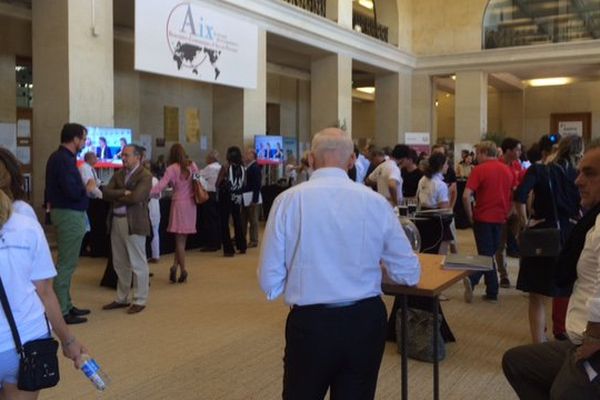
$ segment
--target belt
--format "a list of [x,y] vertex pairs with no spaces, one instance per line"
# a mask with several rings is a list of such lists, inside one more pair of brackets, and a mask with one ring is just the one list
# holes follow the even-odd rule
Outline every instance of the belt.
[[331,309],[340,308],[353,306],[364,303],[368,302],[373,301],[380,298],[379,296],[370,297],[358,300],[341,302],[331,303],[316,304],[302,305],[293,305],[291,308],[301,310],[310,310]]
[[113,217],[116,218],[126,218],[127,216],[127,214],[113,214]]

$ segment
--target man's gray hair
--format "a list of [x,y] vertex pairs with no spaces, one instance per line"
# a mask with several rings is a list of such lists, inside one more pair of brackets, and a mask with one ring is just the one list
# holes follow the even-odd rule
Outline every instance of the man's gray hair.
[[215,161],[219,161],[219,155],[220,157],[218,150],[214,149],[211,149],[207,154],[207,156],[206,157],[211,159]]
[[322,157],[324,153],[336,153],[341,163],[346,163],[352,154],[354,149],[354,145],[348,133],[338,128],[327,128],[315,134],[312,141],[311,150],[316,158]]
[[133,148],[134,154],[135,155],[141,158],[144,156],[146,149],[142,146],[141,146],[131,143],[126,146],[127,147]]

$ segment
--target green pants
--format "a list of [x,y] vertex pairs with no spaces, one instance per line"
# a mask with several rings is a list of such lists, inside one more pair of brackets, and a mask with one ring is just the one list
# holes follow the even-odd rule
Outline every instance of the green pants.
[[66,209],[53,209],[51,212],[52,223],[56,227],[58,248],[57,275],[54,280],[54,290],[57,296],[61,309],[63,315],[67,315],[73,306],[70,294],[70,289],[72,276],[79,259],[80,250],[83,238],[85,234],[86,226],[85,212]]

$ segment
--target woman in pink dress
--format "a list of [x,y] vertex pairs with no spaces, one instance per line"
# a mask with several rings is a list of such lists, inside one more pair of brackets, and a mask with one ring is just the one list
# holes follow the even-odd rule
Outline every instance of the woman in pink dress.
[[[173,283],[177,282],[181,283],[186,282],[188,274],[185,264],[185,251],[187,235],[196,233],[196,217],[197,207],[194,198],[192,179],[192,175],[198,171],[197,165],[189,160],[182,145],[177,143],[170,148],[169,164],[164,175],[156,186],[151,189],[151,196],[157,196],[168,186],[173,187],[173,194],[171,199],[170,216],[167,231],[175,234],[175,249],[174,264],[170,269],[169,279]],[[177,268],[180,267],[180,275],[177,280]]]

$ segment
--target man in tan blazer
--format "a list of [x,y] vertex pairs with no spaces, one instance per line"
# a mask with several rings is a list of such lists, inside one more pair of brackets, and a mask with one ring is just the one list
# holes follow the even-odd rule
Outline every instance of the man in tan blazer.
[[[127,145],[121,154],[124,168],[115,173],[109,183],[103,190],[103,199],[112,203],[109,215],[108,225],[110,233],[114,268],[118,277],[117,294],[116,300],[104,306],[103,310],[108,310],[128,307],[127,313],[132,314],[142,311],[145,307],[149,289],[149,271],[145,249],[146,237],[150,235],[151,230],[148,211],[148,201],[152,183],[152,177],[149,171],[141,165],[143,149],[135,145]],[[129,293],[131,289],[132,273],[135,275],[131,306],[129,300]]]

